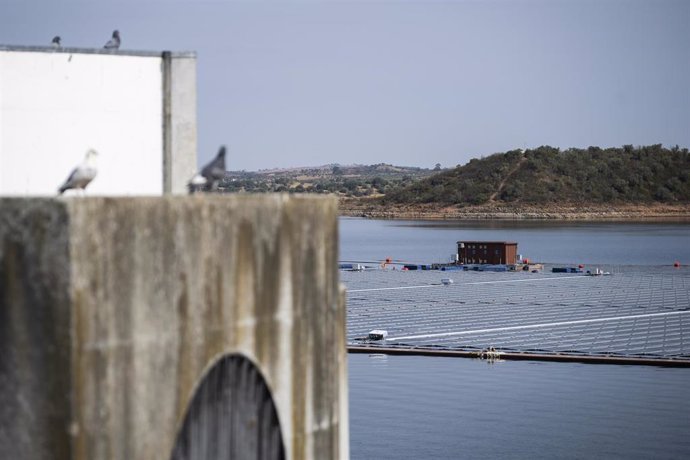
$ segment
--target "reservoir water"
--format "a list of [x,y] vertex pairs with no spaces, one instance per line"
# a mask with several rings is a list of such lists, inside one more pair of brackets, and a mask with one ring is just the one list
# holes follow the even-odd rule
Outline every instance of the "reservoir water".
[[603,222],[523,221],[395,221],[342,218],[340,222],[340,260],[382,261],[387,257],[399,260],[422,263],[445,262],[457,251],[456,242],[461,240],[504,241],[518,241],[518,252],[534,261],[548,263],[575,263],[625,265],[671,265],[675,260],[690,264],[690,222],[647,222],[641,223]]
[[[492,363],[472,359],[374,355],[349,355],[351,457],[355,459],[564,458],[690,458],[690,369],[633,366],[517,361]],[[627,223],[489,222],[427,222],[344,219],[340,219],[341,260],[355,260],[374,264],[388,258],[413,262],[447,261],[458,240],[507,240],[519,242],[519,252],[537,262],[615,265],[670,265],[675,261],[690,264],[690,226],[686,223]]]

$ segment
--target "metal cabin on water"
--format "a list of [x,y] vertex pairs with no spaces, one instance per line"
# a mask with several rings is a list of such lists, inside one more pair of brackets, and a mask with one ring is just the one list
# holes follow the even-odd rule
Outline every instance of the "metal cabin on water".
[[462,264],[507,264],[512,265],[518,262],[517,242],[474,241],[458,241],[458,262]]

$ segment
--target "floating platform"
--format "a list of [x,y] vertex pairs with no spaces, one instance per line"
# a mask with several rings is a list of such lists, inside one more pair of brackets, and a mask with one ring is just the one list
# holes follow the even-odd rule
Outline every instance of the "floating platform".
[[[452,354],[477,357],[493,346],[500,358],[569,360],[668,365],[690,365],[690,269],[650,266],[603,267],[613,276],[595,277],[577,273],[488,272],[458,271],[452,274],[453,283],[442,283],[440,278],[448,278],[448,274],[431,271],[373,271],[364,276],[341,272],[341,279],[347,287],[348,343],[352,352],[361,348],[378,352],[393,349],[403,352]],[[361,341],[371,329],[386,329],[389,337],[381,341]]]
[[553,267],[552,270],[553,273],[583,273],[582,269],[578,267]]

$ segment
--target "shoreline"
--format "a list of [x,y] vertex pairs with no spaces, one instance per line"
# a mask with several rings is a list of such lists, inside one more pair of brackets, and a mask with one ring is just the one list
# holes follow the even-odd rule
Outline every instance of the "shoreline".
[[540,205],[489,205],[460,207],[431,204],[397,205],[384,206],[366,199],[340,198],[339,203],[339,216],[344,217],[357,217],[373,219],[412,220],[554,220],[589,221],[593,220],[656,221],[669,221],[690,222],[690,203],[682,204],[652,204],[648,205],[632,204],[609,205],[595,204],[562,204]]

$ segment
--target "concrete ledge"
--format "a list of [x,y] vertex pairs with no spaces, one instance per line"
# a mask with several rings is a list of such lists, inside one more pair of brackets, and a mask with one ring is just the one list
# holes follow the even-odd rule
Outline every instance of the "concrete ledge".
[[0,199],[0,458],[148,459],[169,457],[187,408],[203,373],[221,357],[236,352],[250,359],[264,376],[277,408],[288,459],[348,458],[347,387],[344,298],[337,280],[337,207],[334,198],[263,196],[206,196],[151,198]]
[[168,52],[172,58],[197,58],[196,51],[179,51],[175,52],[167,51],[154,51],[138,50],[120,49],[116,50],[106,49],[101,47],[97,48],[63,47],[57,48],[49,46],[13,45],[4,45],[0,44],[0,51],[40,52],[76,54],[92,54],[115,55],[150,57],[162,57],[164,52]]

